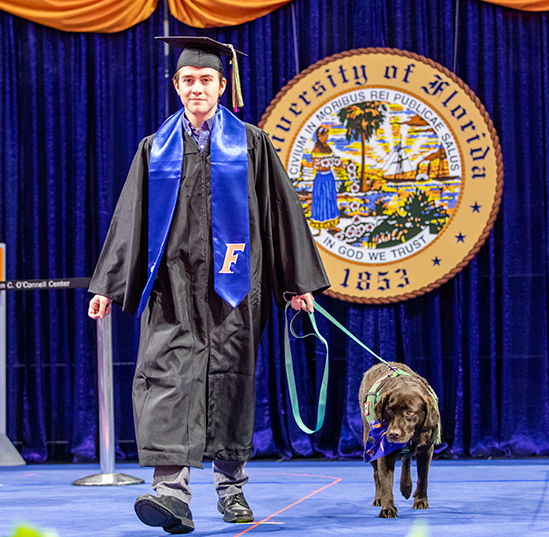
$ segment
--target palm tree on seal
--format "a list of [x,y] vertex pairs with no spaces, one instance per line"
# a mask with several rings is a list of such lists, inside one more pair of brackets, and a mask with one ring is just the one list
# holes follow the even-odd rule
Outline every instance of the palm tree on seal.
[[365,175],[365,149],[366,145],[377,131],[385,119],[387,111],[387,106],[377,101],[368,101],[342,108],[338,113],[338,117],[346,129],[346,141],[361,139],[361,163],[360,187],[362,191],[368,190],[368,185]]

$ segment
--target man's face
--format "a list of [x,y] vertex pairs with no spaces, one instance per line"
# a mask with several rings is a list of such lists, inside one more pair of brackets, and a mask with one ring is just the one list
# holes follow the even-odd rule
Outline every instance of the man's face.
[[178,72],[174,84],[187,113],[203,121],[212,117],[215,113],[218,101],[225,89],[226,81],[224,78],[220,81],[220,77],[219,72],[212,68],[198,68],[190,66],[184,66]]

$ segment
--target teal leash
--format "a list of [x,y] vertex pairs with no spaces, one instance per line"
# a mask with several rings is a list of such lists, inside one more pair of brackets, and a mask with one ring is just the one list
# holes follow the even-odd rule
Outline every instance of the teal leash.
[[[322,427],[325,417],[328,379],[329,375],[329,354],[328,343],[318,330],[314,313],[308,312],[314,333],[306,334],[301,336],[296,333],[293,328],[293,323],[299,312],[295,315],[289,324],[287,313],[291,302],[287,302],[285,310],[285,328],[284,332],[285,366],[293,415],[296,422],[302,431],[308,434],[312,434],[318,431]],[[294,337],[301,339],[311,336],[316,336],[322,341],[326,349],[326,354],[324,370],[318,399],[317,422],[316,427],[313,431],[305,425],[300,415],[298,399],[293,366],[289,336],[290,330]],[[329,313],[317,303],[315,302],[314,308],[341,330],[349,337],[390,369],[398,373],[398,369],[393,367],[374,352],[351,333]],[[439,421],[434,432],[434,440],[435,444],[440,444],[442,431],[440,421]],[[429,389],[434,400],[435,405],[438,412],[438,399],[433,389],[429,385]]]
[[[308,312],[309,318],[313,328],[314,332],[309,334],[299,335],[293,330],[293,323],[299,312],[293,317],[290,323],[288,323],[288,310],[291,302],[287,302],[285,309],[284,347],[285,351],[285,367],[293,416],[297,424],[302,431],[308,434],[312,434],[318,431],[322,426],[324,421],[326,408],[327,392],[329,372],[329,354],[328,343],[318,330],[314,313]],[[326,349],[325,365],[318,399],[317,420],[316,426],[314,430],[306,426],[301,418],[292,359],[289,335],[290,330],[294,337],[301,339],[311,336],[314,336],[321,340]],[[315,302],[314,308],[334,324],[347,335],[376,358],[389,367],[393,369],[389,364],[375,353],[352,334],[340,323],[323,308],[319,304]]]
[[[293,415],[296,422],[302,431],[308,434],[312,434],[318,431],[322,426],[324,421],[326,408],[327,390],[329,371],[329,353],[327,341],[323,337],[318,330],[314,314],[309,312],[309,317],[315,332],[301,336],[295,333],[293,326],[293,322],[299,313],[293,316],[291,323],[288,323],[288,310],[291,302],[287,302],[285,310],[285,325],[284,336],[285,358],[285,366],[291,404]],[[298,398],[294,373],[289,334],[289,326],[293,335],[299,339],[303,339],[310,336],[316,336],[324,343],[326,350],[325,366],[320,389],[318,401],[317,420],[316,427],[313,431],[305,425],[300,415]]]
[[[341,330],[349,337],[381,362],[388,366],[391,369],[395,369],[389,365],[388,362],[383,359],[379,356],[362,342],[351,333],[329,313],[317,303],[315,302],[314,308],[318,311],[335,325]],[[314,315],[315,314],[309,314]]]

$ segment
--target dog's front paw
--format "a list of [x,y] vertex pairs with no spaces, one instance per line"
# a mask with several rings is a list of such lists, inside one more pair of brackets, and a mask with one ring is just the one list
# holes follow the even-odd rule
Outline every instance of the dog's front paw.
[[404,498],[407,499],[411,496],[413,485],[411,479],[409,482],[402,482],[401,480],[400,489],[401,493]]
[[428,501],[426,497],[424,498],[415,498],[414,502],[413,509],[428,509],[429,507]]
[[382,509],[379,514],[379,518],[398,518],[397,509],[394,505],[392,506],[386,507],[382,508]]

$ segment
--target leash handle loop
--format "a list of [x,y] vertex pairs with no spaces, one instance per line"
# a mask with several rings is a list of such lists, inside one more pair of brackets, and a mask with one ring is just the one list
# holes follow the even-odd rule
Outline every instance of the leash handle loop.
[[[285,309],[285,322],[284,337],[285,359],[285,367],[293,415],[297,424],[302,431],[308,434],[312,434],[318,431],[322,426],[324,421],[326,408],[328,377],[329,379],[329,354],[328,343],[320,333],[317,326],[314,314],[309,312],[309,317],[315,333],[306,334],[301,336],[295,333],[293,326],[293,322],[299,312],[293,317],[291,323],[288,323],[288,310],[291,302],[287,302]],[[305,425],[300,415],[299,404],[293,367],[289,334],[290,330],[295,337],[302,339],[311,336],[316,336],[321,340],[326,349],[325,365],[318,399],[317,420],[315,430],[311,429]]]

